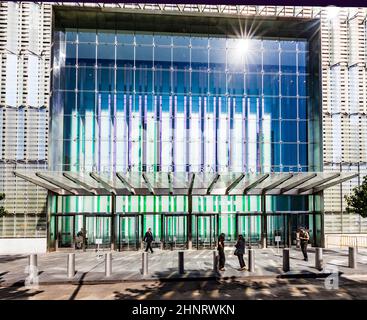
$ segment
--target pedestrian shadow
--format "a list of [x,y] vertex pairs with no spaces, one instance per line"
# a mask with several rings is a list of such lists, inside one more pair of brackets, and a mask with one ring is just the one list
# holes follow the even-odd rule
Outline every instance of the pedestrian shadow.
[[43,290],[39,290],[31,291],[34,289],[24,287],[24,281],[20,281],[15,283],[10,286],[3,286],[2,284],[5,282],[4,277],[8,272],[2,272],[4,273],[0,273],[0,300],[26,300],[39,294],[44,292]]
[[28,257],[24,255],[1,255],[0,258],[0,263],[6,263],[15,261],[23,259],[25,259]]

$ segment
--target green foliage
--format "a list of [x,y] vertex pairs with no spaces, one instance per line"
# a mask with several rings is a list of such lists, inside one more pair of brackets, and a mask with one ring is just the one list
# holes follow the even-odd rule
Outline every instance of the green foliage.
[[356,187],[352,190],[352,194],[348,196],[344,196],[347,203],[347,206],[346,211],[349,213],[355,213],[360,215],[365,218],[366,216],[367,218],[367,176],[365,176],[363,180],[363,182],[360,186]]
[[[0,206],[0,217],[5,215],[6,213],[7,215],[7,212],[3,206]],[[0,193],[0,201],[4,199],[5,199],[5,195],[4,193]]]

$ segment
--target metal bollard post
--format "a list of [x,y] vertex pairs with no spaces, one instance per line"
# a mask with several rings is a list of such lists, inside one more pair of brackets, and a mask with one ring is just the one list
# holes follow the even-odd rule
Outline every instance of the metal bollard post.
[[255,253],[254,249],[249,249],[248,252],[248,258],[249,270],[250,272],[254,272],[255,270]]
[[105,275],[106,277],[110,277],[112,273],[112,253],[110,252],[105,254]]
[[148,273],[148,254],[147,252],[143,252],[142,255],[142,273],[143,275],[147,275]]
[[289,248],[284,248],[283,251],[283,271],[286,272],[290,271],[290,255]]
[[179,251],[178,254],[178,260],[179,270],[179,274],[184,274],[184,253],[183,251]]
[[349,268],[357,268],[357,252],[356,247],[349,247],[349,251],[348,262]]
[[322,270],[323,268],[323,252],[322,248],[317,247],[316,249],[315,247],[315,268],[319,270]]
[[30,254],[29,259],[29,266],[30,268],[35,267],[37,267],[37,254]]
[[67,257],[67,270],[68,278],[73,278],[75,274],[75,254],[73,253],[69,253]]

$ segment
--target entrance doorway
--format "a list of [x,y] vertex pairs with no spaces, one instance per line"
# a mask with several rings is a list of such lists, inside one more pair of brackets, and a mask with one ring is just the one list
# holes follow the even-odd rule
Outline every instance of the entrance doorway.
[[245,239],[246,245],[250,247],[252,246],[256,246],[260,245],[261,239],[261,216],[258,214],[237,214],[236,217],[237,237],[241,234]]
[[187,214],[163,214],[162,217],[163,220],[162,223],[161,237],[163,242],[163,249],[182,249],[186,248],[187,242]]
[[140,228],[141,219],[141,215],[137,214],[126,214],[122,215],[119,215],[119,221],[118,226],[119,230],[118,234],[119,250],[124,251],[135,250],[139,250],[140,246],[141,231]]
[[86,241],[86,249],[106,249],[111,247],[111,223],[112,217],[111,215],[103,214],[104,215],[99,215],[85,216]]
[[216,246],[216,240],[218,236],[218,214],[193,214],[192,225],[193,246],[197,249],[214,249]]
[[56,215],[55,218],[55,223],[56,245],[56,249],[67,248],[74,248],[75,244],[75,215],[72,215],[64,214],[62,215]]

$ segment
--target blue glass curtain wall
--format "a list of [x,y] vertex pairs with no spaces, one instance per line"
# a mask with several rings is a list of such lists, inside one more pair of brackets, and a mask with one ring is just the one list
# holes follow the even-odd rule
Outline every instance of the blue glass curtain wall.
[[63,123],[63,129],[53,128],[53,170],[103,170],[124,171],[128,169],[139,171],[240,171],[269,172],[308,171],[310,166],[308,154],[309,146],[315,142],[309,139],[308,43],[305,39],[292,40],[246,39],[189,35],[165,34],[143,34],[126,31],[78,30],[56,31],[54,39],[54,76],[52,122]]

